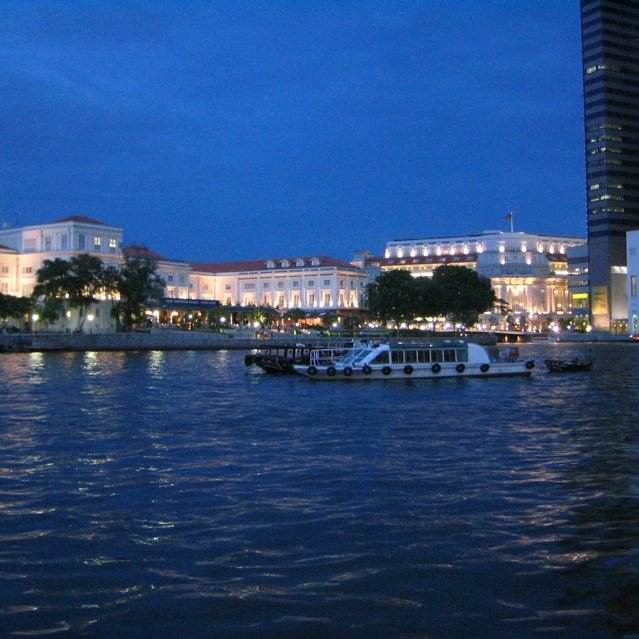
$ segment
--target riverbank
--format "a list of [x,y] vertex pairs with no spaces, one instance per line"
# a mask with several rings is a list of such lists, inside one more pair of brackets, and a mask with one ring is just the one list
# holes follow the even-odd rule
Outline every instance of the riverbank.
[[[27,352],[72,352],[95,351],[206,350],[244,350],[299,343],[320,347],[327,346],[337,340],[341,342],[349,338],[282,334],[274,333],[267,337],[256,337],[255,333],[239,332],[235,334],[203,331],[162,330],[143,332],[96,334],[72,333],[28,333],[0,334],[0,353]],[[495,344],[495,337],[488,334],[476,334],[471,339],[484,344]],[[418,338],[413,336],[400,338],[408,341],[433,340],[432,334]],[[459,336],[442,334],[437,339],[459,339]],[[365,340],[371,336],[362,336]]]

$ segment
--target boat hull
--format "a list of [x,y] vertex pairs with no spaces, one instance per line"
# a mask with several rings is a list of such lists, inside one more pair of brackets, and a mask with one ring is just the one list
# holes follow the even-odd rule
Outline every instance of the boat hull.
[[531,360],[526,362],[522,361],[514,362],[497,362],[489,364],[465,364],[462,368],[459,364],[451,363],[444,363],[437,365],[421,365],[417,364],[410,366],[371,366],[366,370],[356,367],[323,366],[317,367],[302,365],[293,366],[295,372],[312,380],[325,381],[353,381],[384,380],[389,381],[419,379],[437,379],[446,378],[510,376],[515,375],[527,376],[531,374],[535,364]]

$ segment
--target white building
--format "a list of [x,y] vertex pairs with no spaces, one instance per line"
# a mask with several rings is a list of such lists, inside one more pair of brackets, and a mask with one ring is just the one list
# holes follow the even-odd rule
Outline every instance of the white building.
[[191,283],[194,297],[202,299],[218,299],[223,305],[244,306],[269,306],[280,309],[298,308],[309,311],[318,310],[357,309],[363,307],[367,276],[365,272],[349,263],[326,256],[283,258],[220,263],[192,263]]
[[[120,227],[111,226],[94,219],[83,216],[70,216],[47,224],[5,229],[0,229],[0,293],[17,296],[30,296],[37,281],[37,272],[46,260],[67,259],[80,254],[87,253],[98,257],[107,265],[119,266],[123,260],[121,247],[123,232]],[[113,330],[115,326],[109,302],[99,302],[90,307],[83,319],[79,318],[77,309],[71,310],[53,326],[47,327],[59,330],[72,329],[83,323],[83,329],[90,332],[101,332]],[[45,328],[35,313],[31,320],[35,329]]]
[[416,277],[424,276],[431,277],[435,269],[444,264],[465,266],[490,279],[497,298],[505,301],[512,313],[528,316],[571,313],[571,301],[568,290],[568,273],[567,252],[569,248],[585,244],[585,239],[577,237],[554,236],[516,232],[486,231],[482,233],[456,236],[432,237],[409,240],[394,240],[387,243],[383,258],[366,258],[367,264],[356,262],[360,267],[376,267],[383,271],[405,269]]
[[631,231],[626,234],[627,270],[628,326],[628,333],[635,335],[639,334],[639,293],[638,289],[639,267],[639,231]]

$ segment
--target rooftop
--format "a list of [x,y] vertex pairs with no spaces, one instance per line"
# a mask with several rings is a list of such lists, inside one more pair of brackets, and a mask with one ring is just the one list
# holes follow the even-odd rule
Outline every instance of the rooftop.
[[158,262],[160,261],[169,262],[184,263],[183,261],[171,259],[164,256],[143,245],[137,245],[133,244],[125,247],[122,250],[123,256],[131,258],[144,258]]
[[56,223],[74,222],[86,224],[98,225],[103,226],[110,226],[96,219],[85,216],[79,215],[69,216],[57,220],[52,223],[58,224]]
[[256,260],[234,261],[218,263],[190,263],[193,270],[210,273],[223,273],[242,272],[266,270],[282,270],[294,268],[331,267],[347,268],[351,270],[356,270],[357,268],[348,262],[326,256],[298,257],[288,258],[275,258]]

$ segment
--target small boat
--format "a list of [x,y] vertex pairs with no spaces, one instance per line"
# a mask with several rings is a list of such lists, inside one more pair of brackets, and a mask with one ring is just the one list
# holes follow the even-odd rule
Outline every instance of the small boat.
[[500,351],[496,348],[488,348],[472,342],[446,340],[438,343],[374,343],[357,345],[343,356],[330,360],[321,349],[311,350],[308,363],[292,365],[295,372],[312,379],[324,380],[417,379],[433,379],[447,377],[530,375],[535,365],[534,360],[519,360],[516,348]]
[[[255,365],[269,373],[289,374],[294,372],[293,365],[308,365],[310,361],[310,353],[315,347],[309,344],[301,343],[289,344],[273,345],[259,349],[255,352],[245,356],[245,366]],[[353,347],[353,343],[335,344],[330,348],[321,348],[322,356],[325,361],[332,361],[342,356]]]
[[590,371],[594,362],[595,361],[591,358],[576,357],[570,360],[558,360],[548,359],[544,362],[548,371],[553,373]]

